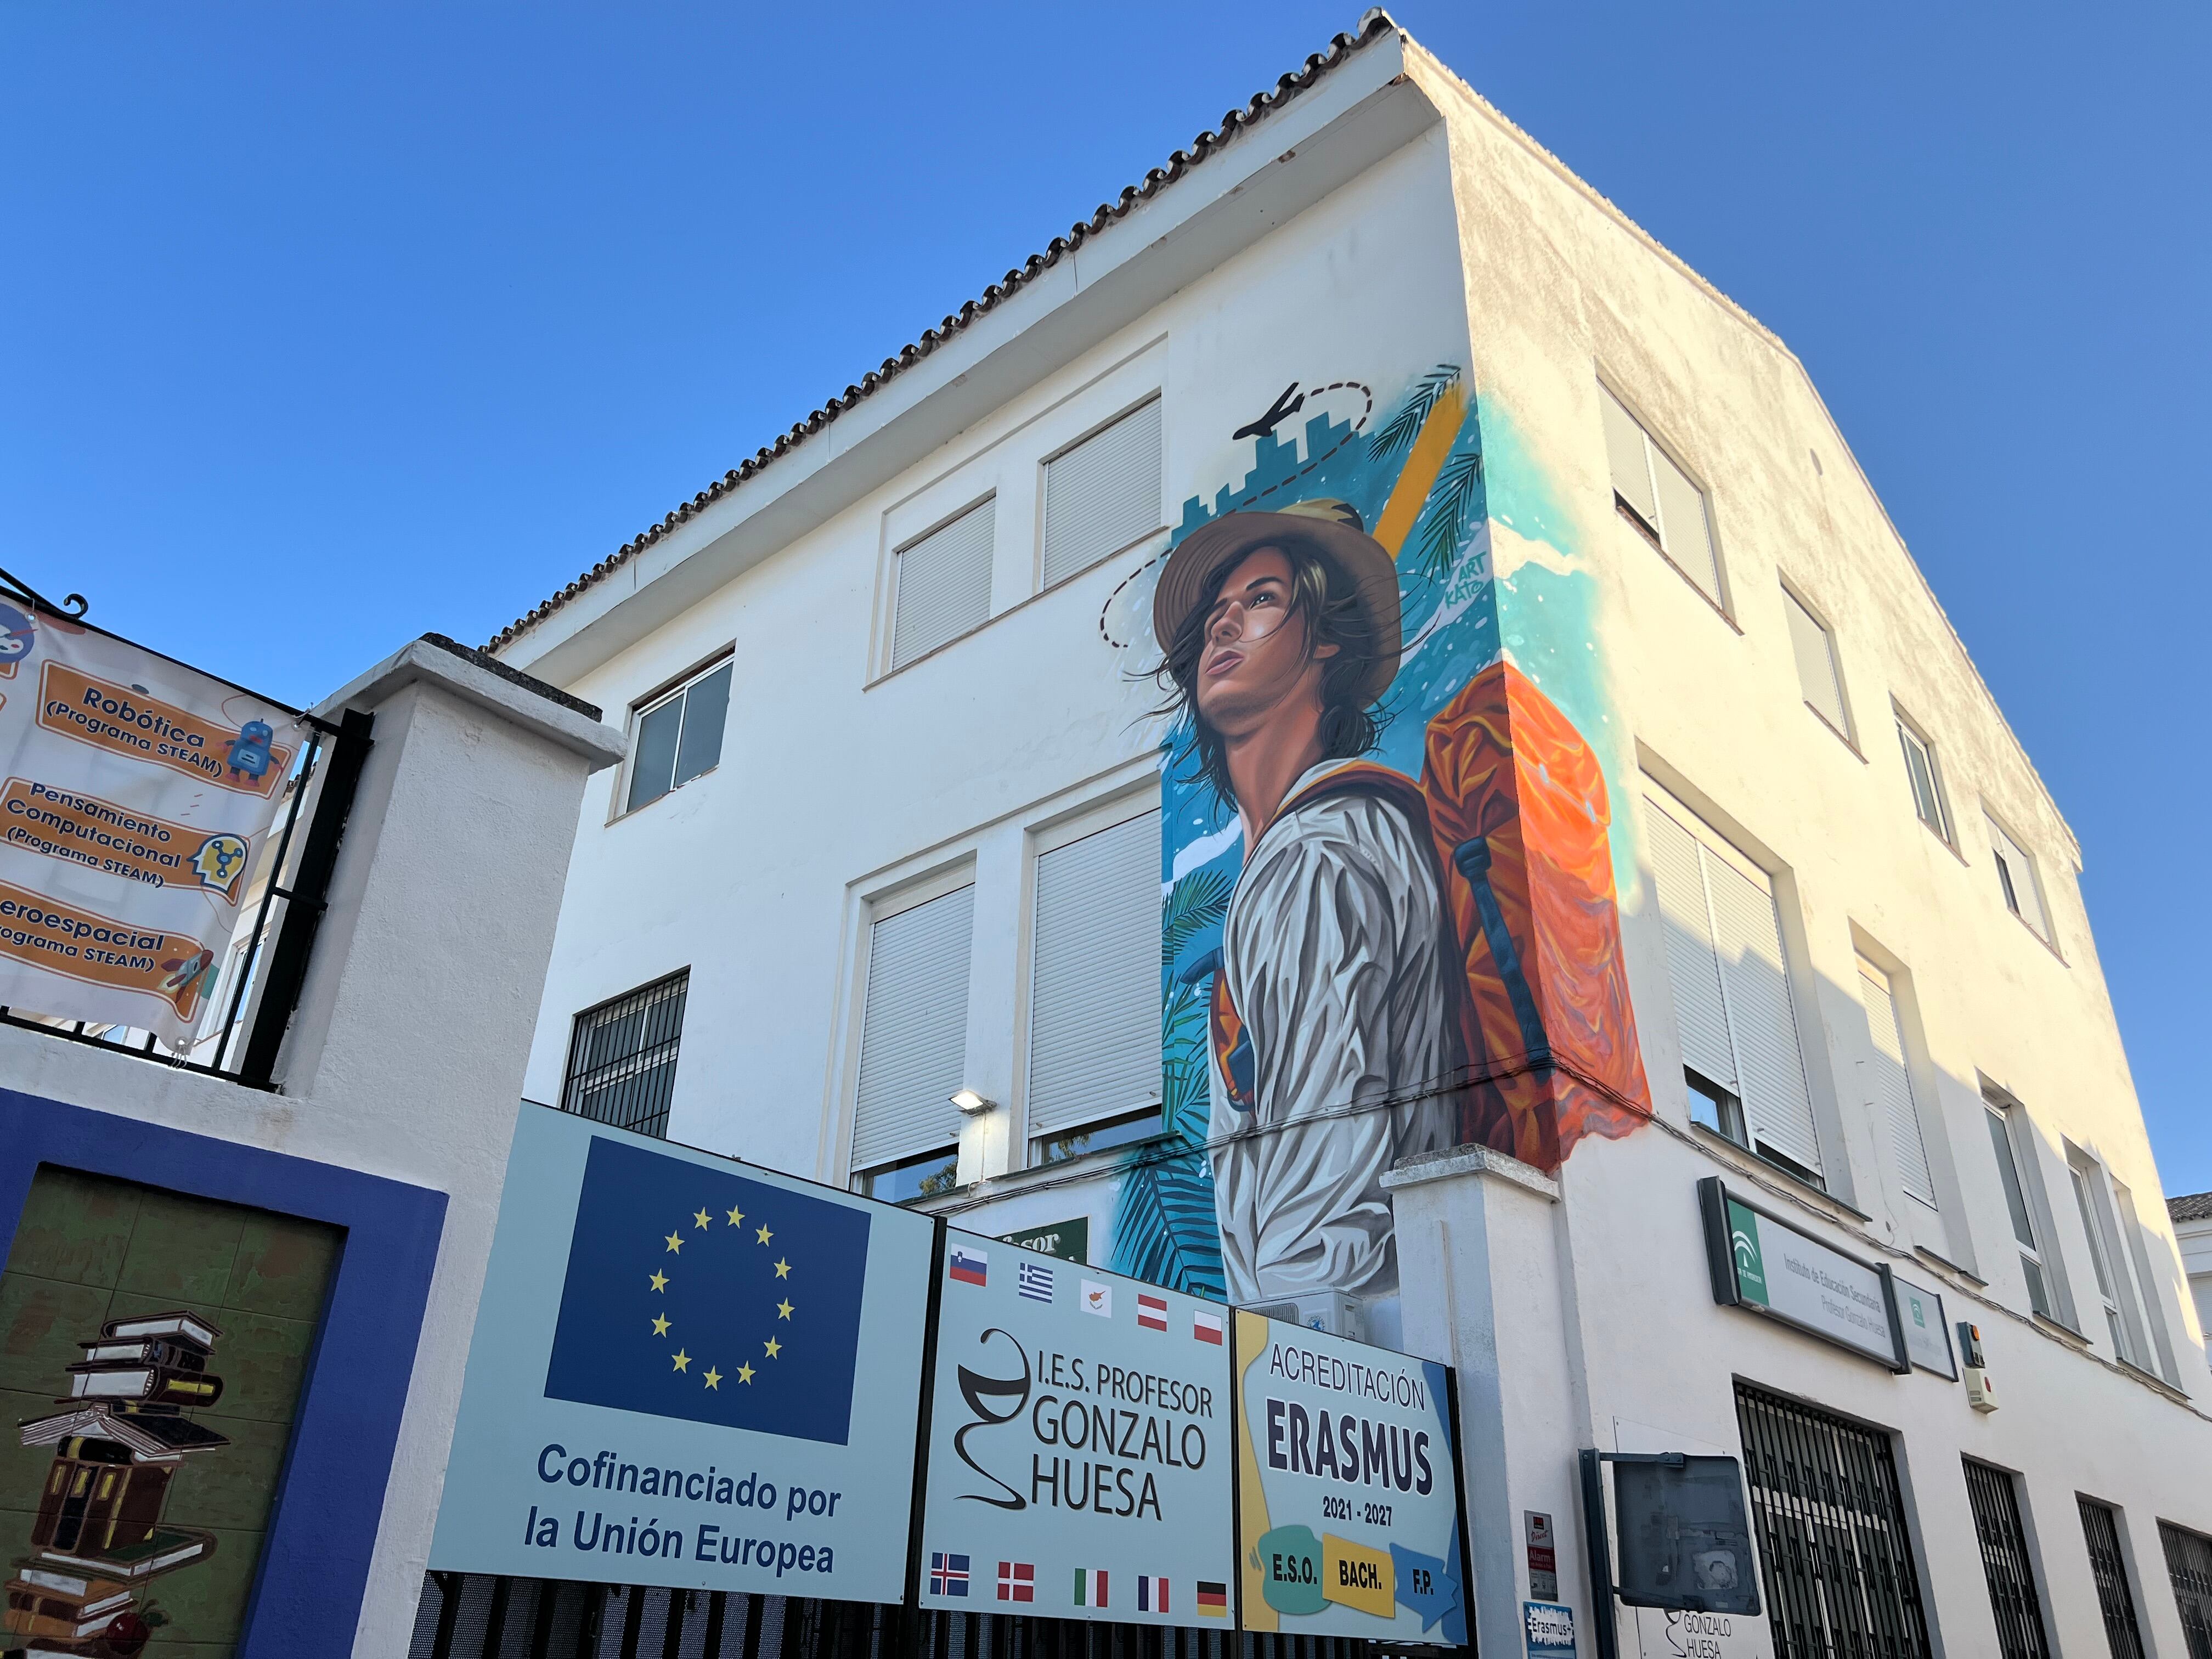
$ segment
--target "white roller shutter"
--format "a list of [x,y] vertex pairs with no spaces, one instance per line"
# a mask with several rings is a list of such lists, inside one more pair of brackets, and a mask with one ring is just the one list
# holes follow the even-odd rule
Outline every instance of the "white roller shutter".
[[1704,495],[1698,486],[1655,444],[1650,447],[1651,465],[1658,492],[1662,541],[1668,556],[1717,606],[1721,603],[1720,581]]
[[1647,812],[1652,860],[1665,935],[1670,984],[1673,990],[1678,1034],[1686,1064],[1732,1092],[1740,1092],[1698,843],[1692,834],[1654,801]]
[[1607,388],[1600,386],[1601,414],[1612,482],[1615,492],[1627,501],[1656,532],[1659,526],[1659,511],[1646,454],[1646,438],[1642,428]]
[[1796,1025],[1779,920],[1770,884],[1720,849],[1726,843],[1693,815],[1655,794],[1648,798],[1646,819],[1668,945],[1669,974],[1686,1064],[1734,1092],[1742,1103],[1752,1139],[1814,1172],[1822,1166]]
[[1875,1054],[1871,1073],[1875,1104],[1882,1116],[1903,1187],[1910,1195],[1933,1207],[1936,1202],[1928,1158],[1911,1085],[1901,1024],[1888,978],[1881,970],[1861,958],[1858,968],[1863,1000]]
[[995,523],[995,496],[897,552],[896,561],[892,668],[901,667],[984,622],[988,617]]
[[1042,582],[1048,586],[1129,545],[1162,526],[1162,405],[1157,398],[1045,464]]
[[1739,1062],[1739,1092],[1755,1143],[1762,1143],[1813,1171],[1820,1169],[1818,1141],[1796,1027],[1778,917],[1771,890],[1708,849],[1701,848],[1711,892],[1723,988]]
[[1160,813],[1154,810],[1039,856],[1036,866],[1027,1115],[1031,1135],[1052,1133],[1122,1113],[1159,1097],[1159,977],[1161,878]]
[[963,1083],[975,890],[970,885],[873,923],[871,927],[852,1166],[857,1172],[954,1143],[959,1139],[960,1115],[949,1098]]
[[1826,629],[1795,596],[1785,590],[1784,594],[1788,623],[1805,702],[1820,714],[1841,734],[1848,732],[1839,680],[1834,659],[1832,638]]

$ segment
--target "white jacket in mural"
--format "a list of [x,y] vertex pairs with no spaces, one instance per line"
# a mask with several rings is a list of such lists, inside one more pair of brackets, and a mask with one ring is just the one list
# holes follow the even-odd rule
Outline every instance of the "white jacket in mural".
[[1450,1097],[1433,1091],[1453,1064],[1451,972],[1436,862],[1425,830],[1388,799],[1353,790],[1295,799],[1345,762],[1327,762],[1308,771],[1248,855],[1228,908],[1215,993],[1211,1072],[1212,1134],[1231,1136],[1212,1154],[1227,1291],[1237,1304],[1330,1289],[1369,1294],[1396,1288],[1392,1212],[1380,1178],[1396,1158],[1451,1145]]

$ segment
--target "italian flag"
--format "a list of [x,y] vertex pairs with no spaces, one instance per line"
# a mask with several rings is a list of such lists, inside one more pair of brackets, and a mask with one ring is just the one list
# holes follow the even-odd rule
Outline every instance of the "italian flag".
[[1104,1570],[1076,1569],[1074,1575],[1073,1602],[1077,1607],[1108,1607],[1108,1572]]

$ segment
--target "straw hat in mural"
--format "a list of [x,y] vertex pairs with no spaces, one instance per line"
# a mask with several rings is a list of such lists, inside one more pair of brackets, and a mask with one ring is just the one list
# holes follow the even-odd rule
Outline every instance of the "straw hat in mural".
[[1401,609],[1397,570],[1392,556],[1366,532],[1358,511],[1340,500],[1316,498],[1287,505],[1278,511],[1234,511],[1194,530],[1177,545],[1163,570],[1153,595],[1154,637],[1165,650],[1215,581],[1249,554],[1262,548],[1301,546],[1321,554],[1348,580],[1374,628],[1376,652],[1358,690],[1362,707],[1379,698],[1396,673],[1402,650]]

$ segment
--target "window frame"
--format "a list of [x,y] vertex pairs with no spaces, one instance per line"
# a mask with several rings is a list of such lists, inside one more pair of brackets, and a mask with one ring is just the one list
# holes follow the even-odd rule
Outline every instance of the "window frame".
[[[679,782],[672,780],[681,756],[684,726],[690,718],[689,698],[694,687],[727,667],[732,673],[731,696],[734,696],[734,645],[733,641],[630,704],[626,735],[629,748],[616,774],[610,823],[633,817],[689,785],[720,771],[723,748],[718,746],[714,763]],[[677,746],[671,757],[671,784],[658,793],[633,805],[630,801],[639,756],[638,738],[645,720],[680,697],[686,699],[685,711],[678,722]],[[726,702],[721,744],[726,745],[728,707]]]
[[[1984,825],[1990,830],[1993,866],[2008,911],[2041,943],[2056,952],[2057,948],[2047,887],[2040,878],[2039,859],[1984,803]],[[2042,925],[2032,921],[2017,902],[2018,879],[2009,867],[2006,849],[2008,845],[2023,865],[2033,906]]]
[[[572,1018],[571,1032],[556,1105],[557,1109],[647,1137],[664,1139],[672,1109],[672,1091],[680,1060],[692,964],[687,964],[578,1011]],[[630,1075],[641,1076],[665,1068],[666,1080],[656,1110],[635,1123],[623,1122],[582,1110],[578,1103],[579,1090],[590,1072],[638,1059],[653,1048],[665,1047],[665,1058]],[[626,1003],[637,1001],[639,1015],[647,1015],[657,1004],[671,1000],[681,1000],[673,1036],[659,1044],[641,1043],[634,1052],[582,1067],[588,1020]]]
[[[1985,1090],[1982,1103],[1994,1129],[1991,1138],[1993,1153],[2001,1144],[2008,1161],[1998,1168],[2000,1188],[2007,1205],[2008,1220],[2029,1294],[2030,1312],[2078,1335],[2082,1334],[2073,1312],[2072,1297],[2056,1245],[2055,1224],[2032,1146],[2024,1145],[2026,1108],[2008,1094]],[[2011,1200],[2016,1194],[2020,1202],[2019,1216],[2011,1214]],[[2013,1180],[2008,1187],[2003,1179],[2008,1170]],[[2024,1223],[2029,1237],[2019,1237]]]
[[[1032,1170],[1066,1162],[1091,1152],[1133,1144],[1164,1133],[1164,1093],[1156,1071],[1150,1100],[1130,1101],[1055,1131],[1041,1134],[1034,1126],[1031,1094],[1036,1056],[1037,933],[1040,864],[1053,854],[1146,816],[1160,816],[1164,805],[1156,783],[1086,803],[1027,832],[1022,899],[1022,949],[1017,965],[1018,1014],[1015,1060],[1020,1121],[1009,1149],[1010,1169]],[[1046,1144],[1090,1139],[1127,1124],[1147,1112],[1159,1124],[1149,1133],[1050,1154]],[[1152,913],[1151,961],[1157,981],[1158,949],[1158,901]],[[1158,1005],[1156,994],[1152,1024],[1154,1059],[1158,1048]]]
[[[901,538],[888,550],[889,574],[879,678],[902,672],[933,657],[985,628],[1000,614],[994,605],[998,560],[997,545],[1001,529],[997,518],[1001,491],[994,485],[930,522],[927,526]],[[906,569],[905,556],[935,537],[974,515],[988,510],[992,517],[986,558],[983,605],[981,617],[902,660],[898,654],[899,607]]]
[[[940,1155],[945,1145],[958,1150],[960,1125],[955,1124],[955,1139],[863,1165],[858,1161],[855,1147],[860,1131],[860,1097],[869,1000],[868,990],[876,927],[964,890],[981,894],[978,864],[971,849],[946,865],[890,885],[862,899],[858,919],[858,945],[854,955],[848,1074],[843,1089],[844,1120],[840,1165],[847,1189],[866,1196],[875,1177]],[[971,910],[966,1005],[972,1021],[975,994],[975,925]],[[965,1073],[973,1065],[969,1031],[963,1028],[963,1078],[959,1086],[967,1086]]]
[[[1030,591],[1032,597],[1054,591],[1173,527],[1167,520],[1167,434],[1164,387],[1157,385],[1086,428],[1079,434],[1041,453],[1035,464],[1036,521]],[[1046,568],[1047,540],[1050,520],[1050,472],[1053,465],[1125,422],[1136,418],[1148,408],[1158,410],[1158,484],[1157,516],[1162,520],[1118,545],[1094,556],[1085,563],[1048,578]]]
[[[1893,702],[1911,799],[1914,799],[1917,820],[1955,854],[1959,852],[1955,814],[1952,810],[1944,781],[1938,747],[1923,727]],[[1930,823],[1921,809],[1919,788],[1912,764],[1912,748],[1917,744],[1925,765],[1939,823]]]
[[[1610,398],[1638,430],[1646,447],[1644,459],[1648,483],[1663,517],[1663,504],[1658,503],[1658,479],[1650,453],[1655,451],[1665,459],[1698,494],[1712,562],[1714,592],[1710,593],[1668,547],[1662,526],[1648,521],[1638,508],[1620,494],[1612,475],[1611,444],[1605,445],[1607,483],[1616,515],[1624,520],[1698,595],[1733,627],[1738,627],[1733,614],[1732,590],[1719,532],[1712,487],[1698,471],[1684,463],[1676,447],[1659,439],[1635,402],[1622,393],[1613,380],[1601,372],[1596,378],[1601,397]],[[1603,407],[1600,410],[1602,435]]]
[[1849,691],[1843,670],[1835,629],[1824,612],[1807,598],[1801,589],[1785,575],[1778,580],[1786,605],[1794,605],[1811,622],[1821,636],[1841,720],[1840,726],[1802,693],[1803,665],[1797,654],[1798,637],[1785,612],[1785,630],[1790,634],[1792,659],[1799,672],[1801,700],[1832,733],[1856,754],[1860,753]]
[[2145,1287],[2138,1279],[2135,1254],[2121,1231],[2120,1206],[2116,1203],[2109,1170],[2090,1151],[2069,1142],[2066,1148],[2069,1178],[2081,1216],[2094,1277],[2106,1314],[2115,1356],[2123,1364],[2147,1375],[2160,1375]]

